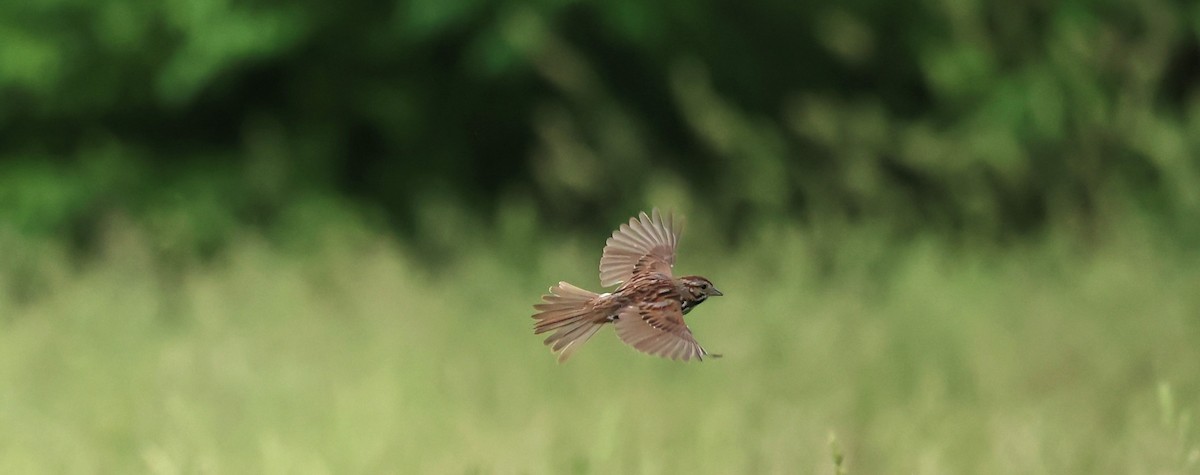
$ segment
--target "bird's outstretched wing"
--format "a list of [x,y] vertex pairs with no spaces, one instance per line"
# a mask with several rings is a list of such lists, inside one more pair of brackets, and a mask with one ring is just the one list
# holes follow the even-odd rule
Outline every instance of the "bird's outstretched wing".
[[642,352],[670,359],[687,361],[693,358],[700,360],[709,354],[694,338],[690,330],[684,322],[679,301],[673,299],[653,302],[642,302],[625,308],[618,315],[615,326],[618,337],[627,344]]
[[602,286],[608,287],[628,281],[633,275],[645,272],[655,272],[671,275],[671,269],[674,265],[677,245],[683,222],[677,223],[670,214],[663,216],[656,207],[649,216],[644,212],[619,227],[606,242],[599,268]]

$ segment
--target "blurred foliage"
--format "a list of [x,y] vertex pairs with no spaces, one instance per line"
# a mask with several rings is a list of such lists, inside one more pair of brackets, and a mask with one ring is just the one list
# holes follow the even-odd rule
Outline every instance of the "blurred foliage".
[[465,213],[460,219],[499,226],[506,203],[560,220],[584,221],[599,230],[649,204],[704,209],[735,239],[742,224],[789,218],[812,224],[882,221],[901,234],[919,228],[988,240],[1015,238],[1064,220],[1086,233],[1115,213],[1149,213],[1171,235],[1193,243],[1200,235],[1200,6],[1185,2],[1148,1],[980,2],[970,0],[722,3],[609,1],[449,2],[426,0],[351,3],[206,0],[54,0],[0,4],[0,214],[22,232],[65,235],[89,243],[100,215],[125,212],[152,223],[190,222],[197,232],[178,232],[200,249],[218,242],[237,224],[276,224],[294,203],[314,200],[360,208],[420,242],[438,240],[428,209]]

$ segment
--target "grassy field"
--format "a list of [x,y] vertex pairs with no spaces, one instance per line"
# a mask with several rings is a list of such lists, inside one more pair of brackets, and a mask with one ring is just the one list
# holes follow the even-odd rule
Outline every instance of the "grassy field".
[[303,246],[279,246],[249,232],[209,260],[164,257],[153,240],[133,226],[112,226],[96,256],[77,263],[56,245],[3,237],[12,259],[0,275],[0,362],[0,473],[474,473],[715,474],[835,472],[830,437],[836,437],[848,473],[981,474],[1200,473],[1200,439],[1194,417],[1200,398],[1200,261],[1171,252],[1132,226],[1083,247],[1059,233],[1009,248],[946,245],[934,239],[889,243],[866,228],[833,240],[785,227],[764,230],[729,254],[694,234],[684,239],[679,271],[708,275],[726,293],[688,316],[699,341],[725,358],[688,365],[642,356],[620,344],[610,330],[600,333],[568,363],[560,366],[532,332],[531,305],[558,279],[597,289],[595,270],[603,239],[556,238],[532,247],[510,237],[480,238],[442,268],[417,263],[417,255],[380,233],[326,230]]

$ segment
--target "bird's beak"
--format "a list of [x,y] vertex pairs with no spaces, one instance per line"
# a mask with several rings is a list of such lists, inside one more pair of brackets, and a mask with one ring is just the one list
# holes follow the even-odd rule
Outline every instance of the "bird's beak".
[[714,287],[713,287],[708,291],[709,295],[714,296],[723,296],[723,293],[718,290]]

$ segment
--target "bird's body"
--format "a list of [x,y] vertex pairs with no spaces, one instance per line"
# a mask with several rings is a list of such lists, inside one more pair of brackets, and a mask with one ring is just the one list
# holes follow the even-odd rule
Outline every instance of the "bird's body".
[[656,208],[651,215],[643,213],[615,231],[605,247],[600,267],[602,286],[619,285],[612,293],[599,294],[562,282],[550,289],[551,294],[543,296],[544,303],[535,305],[535,334],[554,331],[545,341],[563,362],[581,345],[606,324],[613,324],[620,339],[640,351],[672,359],[701,359],[710,354],[697,344],[682,317],[709,297],[722,295],[707,278],[697,276],[673,277],[672,272],[679,232],[671,216],[663,217]]

